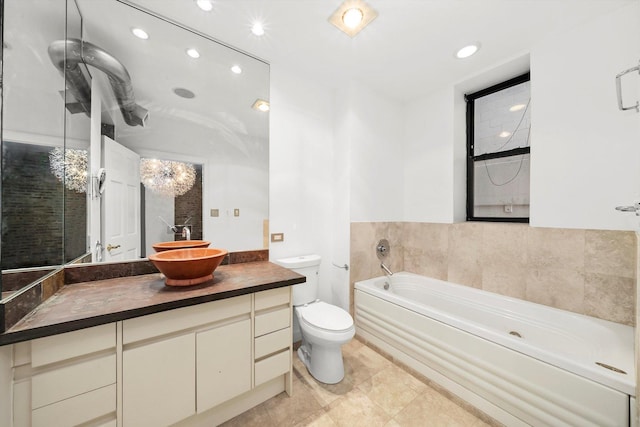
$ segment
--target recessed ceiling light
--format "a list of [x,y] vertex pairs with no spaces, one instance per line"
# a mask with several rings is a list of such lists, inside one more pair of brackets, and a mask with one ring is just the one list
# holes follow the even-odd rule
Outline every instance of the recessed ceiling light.
[[457,51],[456,56],[457,58],[462,59],[467,58],[473,55],[479,50],[480,45],[481,44],[478,43],[474,44],[468,45],[462,48]]
[[211,0],[197,0],[196,2],[198,7],[204,11],[208,12],[212,10],[213,9],[213,5]]
[[240,74],[242,73],[242,69],[241,67],[237,65],[233,65],[231,68],[231,71],[236,74]]
[[357,34],[379,15],[371,6],[370,6],[362,0],[345,0],[345,2],[341,5],[336,10],[329,18],[329,22],[353,38]]
[[194,48],[190,48],[186,50],[186,54],[192,58],[196,59],[200,57],[200,53]]
[[356,28],[363,21],[364,15],[361,9],[353,7],[347,10],[342,16],[342,20],[345,25],[349,28]]
[[525,108],[527,106],[524,104],[518,104],[511,106],[508,111],[515,112],[519,111]]
[[262,99],[258,99],[253,103],[252,108],[262,112],[268,112],[270,109],[270,105],[268,101]]
[[195,97],[195,94],[191,91],[187,89],[183,88],[174,88],[173,91],[177,96],[187,99],[191,99]]
[[260,36],[264,35],[265,32],[262,23],[258,22],[254,22],[251,29],[252,33],[257,36]]
[[141,39],[145,40],[149,38],[148,32],[147,34],[143,29],[137,28],[132,28],[131,31],[133,35]]
[[511,132],[506,131],[502,131],[499,135],[499,137],[504,138],[506,138],[510,136],[511,134]]

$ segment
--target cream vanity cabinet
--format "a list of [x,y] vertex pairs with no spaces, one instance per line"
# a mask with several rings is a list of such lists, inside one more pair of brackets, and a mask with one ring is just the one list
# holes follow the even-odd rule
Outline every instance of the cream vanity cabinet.
[[166,311],[13,345],[13,427],[34,426],[71,426],[80,425],[124,427],[163,426],[173,425],[186,426],[217,425],[283,391],[291,394],[292,311],[290,286]]
[[123,426],[152,426],[169,425],[211,408],[251,389],[251,332],[252,294],[164,312],[122,321],[123,353],[122,360]]
[[291,394],[292,311],[290,286],[274,289],[154,314],[122,321],[122,426],[129,427],[175,425],[186,426],[216,425],[258,404],[283,390]]
[[117,383],[116,348],[116,325],[113,323],[20,343],[13,345],[13,426],[29,426],[64,427],[77,425],[92,421],[92,426],[116,426],[116,397]]

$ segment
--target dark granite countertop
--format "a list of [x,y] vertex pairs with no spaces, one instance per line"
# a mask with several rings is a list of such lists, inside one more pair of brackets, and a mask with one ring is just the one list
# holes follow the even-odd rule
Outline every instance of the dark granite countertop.
[[66,285],[13,326],[0,335],[0,345],[4,345],[57,334],[169,310],[295,284],[304,282],[306,277],[270,262],[263,261],[225,265],[216,268],[213,280],[199,285],[184,287],[166,287],[162,275],[158,273],[78,283]]

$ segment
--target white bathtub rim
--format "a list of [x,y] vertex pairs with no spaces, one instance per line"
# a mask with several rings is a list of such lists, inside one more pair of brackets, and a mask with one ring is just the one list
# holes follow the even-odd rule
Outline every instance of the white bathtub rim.
[[[441,310],[429,308],[429,314],[425,313],[425,308],[420,304],[384,290],[380,287],[376,286],[375,282],[385,281],[383,276],[355,283],[355,288],[362,291],[383,299],[456,328],[491,341],[505,347],[594,381],[629,395],[635,396],[635,369],[634,365],[633,328],[612,322],[562,310],[502,295],[495,295],[509,304],[519,304],[539,306],[545,310],[553,310],[564,316],[574,316],[578,319],[585,318],[601,326],[610,327],[621,334],[624,340],[630,339],[630,345],[626,345],[621,351],[610,354],[598,354],[598,360],[589,360],[584,363],[578,363],[572,359],[532,345],[524,339],[515,337],[465,321]],[[460,287],[462,291],[476,293],[480,295],[488,292],[473,288],[405,272],[394,273],[394,277],[433,280],[449,286]],[[626,371],[626,375],[614,372],[595,364],[595,362],[602,362]],[[536,319],[525,316],[520,316],[537,323],[549,326],[549,322],[540,322]],[[599,350],[606,351],[611,349],[598,347]],[[513,316],[519,316],[512,309]]]

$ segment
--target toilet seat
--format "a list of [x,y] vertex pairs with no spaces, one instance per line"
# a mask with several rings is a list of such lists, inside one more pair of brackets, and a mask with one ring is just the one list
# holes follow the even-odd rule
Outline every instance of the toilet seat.
[[353,320],[349,313],[339,307],[320,301],[304,306],[298,308],[301,320],[310,327],[323,330],[329,332],[342,332],[353,328]]

